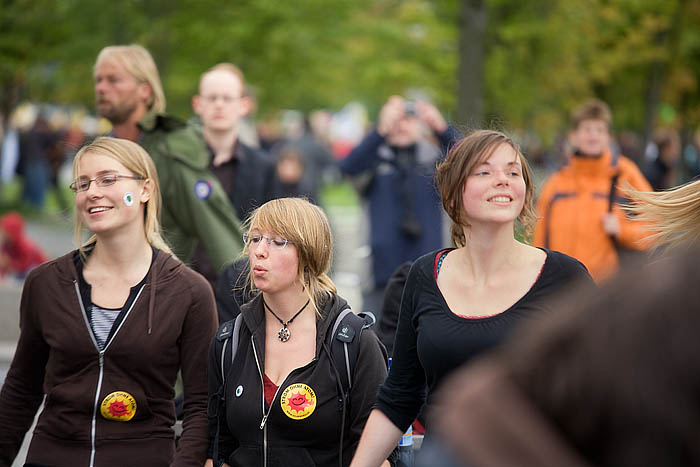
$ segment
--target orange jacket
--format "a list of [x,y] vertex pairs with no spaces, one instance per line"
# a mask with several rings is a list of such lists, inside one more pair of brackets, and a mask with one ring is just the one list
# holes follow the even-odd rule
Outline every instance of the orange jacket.
[[537,204],[538,217],[533,240],[534,245],[559,251],[579,259],[586,266],[597,283],[618,269],[618,254],[611,238],[603,229],[602,217],[608,212],[612,178],[618,176],[613,212],[617,215],[620,225],[620,233],[616,239],[620,247],[639,250],[645,249],[649,243],[642,240],[648,235],[642,223],[628,218],[619,205],[626,201],[620,188],[628,183],[637,190],[652,191],[651,187],[634,162],[623,156],[612,157],[608,151],[600,157],[594,158],[572,156],[568,164],[550,177],[542,188]]

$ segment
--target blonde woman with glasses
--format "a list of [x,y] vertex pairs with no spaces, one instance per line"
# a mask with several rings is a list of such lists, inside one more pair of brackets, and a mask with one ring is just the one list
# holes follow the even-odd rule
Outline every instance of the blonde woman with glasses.
[[[213,294],[207,282],[172,255],[161,235],[158,219],[161,207],[159,182],[152,160],[138,144],[126,140],[104,137],[81,149],[74,159],[72,189],[75,193],[75,234],[79,249],[34,269],[25,281],[20,308],[21,333],[13,361],[0,396],[0,465],[11,465],[43,399],[45,404],[36,424],[26,460],[28,466],[202,466],[207,450],[207,394],[205,362],[209,344],[217,326]],[[172,426],[175,422],[174,387],[178,371],[182,372],[184,391],[184,429],[176,450]],[[93,234],[86,242],[81,242],[84,228]]]
[[[249,284],[258,295],[241,307],[240,319],[222,325],[213,343],[209,363],[210,419],[211,444],[207,466],[312,466],[349,465],[379,387],[386,375],[386,352],[372,330],[344,328],[345,319],[354,317],[346,301],[337,295],[336,288],[328,275],[333,247],[328,219],[320,208],[300,198],[282,198],[270,201],[255,210],[248,221],[244,241],[250,264]],[[359,353],[348,352],[345,359],[337,358],[335,349],[342,345],[339,336]],[[348,388],[340,375],[346,370],[350,377]]]

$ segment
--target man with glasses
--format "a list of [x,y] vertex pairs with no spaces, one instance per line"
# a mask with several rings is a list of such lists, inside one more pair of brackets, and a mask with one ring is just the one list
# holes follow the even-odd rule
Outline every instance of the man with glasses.
[[[242,248],[240,224],[230,200],[218,180],[209,168],[210,156],[198,133],[183,122],[165,113],[166,103],[157,68],[149,52],[139,45],[106,47],[99,53],[94,68],[96,106],[99,114],[113,123],[111,135],[137,142],[150,154],[156,166],[162,189],[163,205],[161,224],[165,238],[180,259],[190,262],[196,245],[201,245],[204,254],[214,270],[218,271],[238,255]],[[98,184],[108,182],[97,180]]]
[[[255,208],[270,200],[275,171],[274,161],[267,153],[244,144],[239,137],[240,127],[245,116],[250,110],[252,103],[249,97],[245,95],[245,83],[243,74],[238,67],[229,63],[219,63],[201,75],[198,94],[193,97],[192,104],[194,112],[198,115],[201,121],[201,127],[197,124],[192,124],[200,133],[208,149],[208,168],[217,178],[235,209],[239,219],[244,220]],[[193,267],[201,273],[214,284],[218,277],[218,272],[209,261],[201,244],[193,256]]]

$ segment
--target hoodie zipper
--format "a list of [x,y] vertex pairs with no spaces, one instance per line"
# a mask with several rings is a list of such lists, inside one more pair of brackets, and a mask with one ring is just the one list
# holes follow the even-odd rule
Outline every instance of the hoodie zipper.
[[100,350],[89,322],[82,298],[77,280],[73,280],[74,286],[84,320],[89,332],[92,341],[98,353],[98,363],[99,367],[98,380],[95,395],[91,425],[91,449],[89,467],[94,467],[94,461],[96,450],[96,427],[97,411],[100,404],[99,401],[104,371],[104,353],[114,339],[131,312],[146,284],[141,286],[131,305],[111,339],[106,343],[104,349]]
[[[258,356],[255,343],[254,335],[251,335],[251,341],[252,345],[257,368],[258,369],[261,385],[261,404],[263,417],[259,428],[263,430],[263,458],[264,462],[262,466],[267,467],[267,429],[266,422],[272,409],[272,403],[266,413],[265,408],[265,399],[264,374]],[[273,404],[281,386],[280,384],[275,393],[273,399]]]
[[290,375],[301,368],[305,368],[314,363],[317,359],[315,356],[308,365],[292,370],[282,383],[278,386],[268,410],[265,412],[265,397],[264,372],[259,360],[256,348],[254,335],[251,335],[251,341],[257,368],[258,369],[261,385],[261,402],[263,418],[262,419],[259,428],[263,430],[264,460],[264,467],[267,467],[267,427],[266,423],[271,412],[274,403],[280,390],[285,384]]

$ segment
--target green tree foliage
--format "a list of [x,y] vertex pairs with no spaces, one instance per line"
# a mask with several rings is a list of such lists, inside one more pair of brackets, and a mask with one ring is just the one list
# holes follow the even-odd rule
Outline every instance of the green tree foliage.
[[[295,2],[264,0],[231,2],[167,0],[0,0],[0,103],[6,112],[20,98],[93,107],[92,67],[98,51],[106,45],[138,42],[150,49],[159,65],[171,112],[186,117],[201,73],[218,62],[229,61],[239,65],[258,92],[261,114],[285,108],[310,109],[321,107],[337,109],[352,99],[365,103],[374,115],[390,95],[417,89],[434,100],[448,116],[456,117],[457,93],[459,0],[299,0]],[[654,121],[662,108],[676,119],[669,123],[692,128],[700,124],[700,96],[697,77],[700,66],[700,0],[487,0],[488,18],[484,58],[484,122],[539,135],[547,143],[566,128],[570,108],[592,94],[611,102],[617,127],[644,130],[648,115]]]

